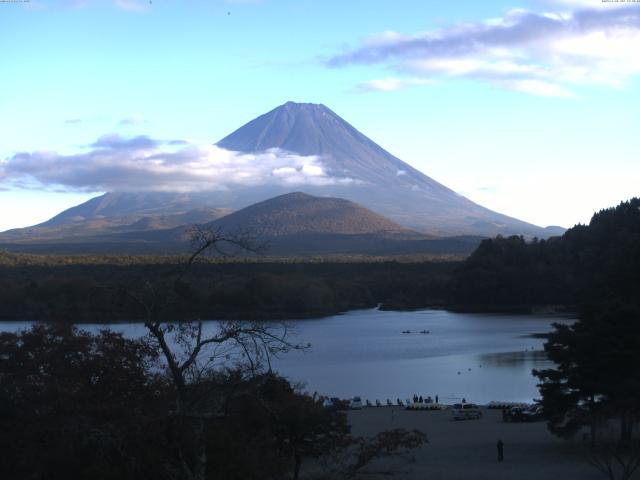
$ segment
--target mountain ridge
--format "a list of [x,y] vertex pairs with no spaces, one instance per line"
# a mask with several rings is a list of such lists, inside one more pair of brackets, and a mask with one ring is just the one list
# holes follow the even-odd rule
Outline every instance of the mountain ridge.
[[[130,220],[129,226],[144,217],[183,215],[197,209],[215,209],[226,212],[235,211],[280,195],[298,191],[315,196],[340,198],[354,202],[404,227],[435,236],[470,235],[474,236],[517,235],[545,238],[562,232],[557,229],[545,229],[487,209],[458,194],[389,153],[324,105],[318,104],[287,102],[245,124],[219,141],[217,146],[239,152],[254,153],[274,148],[317,157],[329,179],[346,179],[351,181],[321,184],[267,184],[256,186],[236,186],[227,189],[190,192],[108,192],[64,211],[44,223],[22,230],[25,237],[34,238],[42,228],[57,227],[61,237],[70,231],[81,229],[81,221],[120,225]],[[11,239],[19,239],[21,232],[15,229],[10,235]],[[6,240],[6,234],[0,234],[0,240]],[[113,233],[109,226],[104,233]]]
[[[284,257],[318,255],[410,255],[433,254],[462,255],[470,253],[481,241],[480,237],[435,238],[403,227],[355,203],[339,198],[316,197],[300,192],[293,192],[257,203],[213,221],[199,225],[199,229],[219,233],[226,237],[236,237],[251,240],[257,245],[267,245],[264,254]],[[138,231],[109,232],[99,236],[90,237],[72,236],[57,243],[50,241],[40,242],[28,241],[22,243],[22,251],[41,252],[44,248],[59,253],[79,252],[86,253],[122,252],[133,253],[177,253],[187,251],[190,245],[192,231],[184,225],[166,229],[153,229]],[[0,245],[1,247],[16,251],[16,245]]]

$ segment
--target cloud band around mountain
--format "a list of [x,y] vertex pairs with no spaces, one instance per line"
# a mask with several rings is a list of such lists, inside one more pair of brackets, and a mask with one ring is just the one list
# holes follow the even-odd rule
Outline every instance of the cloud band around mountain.
[[467,23],[410,35],[389,31],[370,38],[359,47],[334,56],[325,63],[331,67],[345,67],[351,65],[384,65],[408,77],[391,82],[383,80],[369,80],[355,89],[388,91],[443,78],[467,78],[487,82],[500,87],[545,96],[574,96],[573,87],[585,85],[602,85],[620,87],[630,78],[640,73],[640,4],[630,4],[626,7],[594,8],[561,13],[538,13],[522,10],[512,10],[502,17],[479,22]]
[[278,149],[270,149],[263,152],[252,154],[229,151],[213,145],[199,145],[180,140],[161,141],[145,136],[126,138],[114,134],[101,137],[83,152],[65,155],[46,151],[22,152],[0,161],[0,186],[25,189],[58,188],[80,191],[185,191],[224,190],[239,186],[280,185],[315,185],[350,184],[355,182],[352,178],[332,176],[325,168],[319,156],[304,156]]

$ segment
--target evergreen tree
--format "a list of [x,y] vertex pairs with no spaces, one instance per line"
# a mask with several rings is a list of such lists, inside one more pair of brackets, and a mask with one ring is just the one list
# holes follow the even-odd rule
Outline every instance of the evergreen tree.
[[556,368],[533,372],[541,379],[540,389],[544,409],[550,430],[560,436],[571,436],[585,425],[591,426],[591,437],[595,439],[597,425],[614,417],[620,419],[620,440],[630,441],[632,427],[640,410],[640,322],[640,311],[634,305],[609,305],[601,310],[588,312],[573,325],[556,324],[555,329],[545,346],[548,357],[557,364]]

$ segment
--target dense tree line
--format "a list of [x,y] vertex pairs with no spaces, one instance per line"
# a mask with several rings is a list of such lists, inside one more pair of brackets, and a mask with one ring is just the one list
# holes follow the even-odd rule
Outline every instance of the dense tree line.
[[[225,242],[244,249],[251,248],[242,237],[226,237],[215,231],[202,231],[196,240],[193,254],[158,278],[132,276],[119,283],[115,290],[139,309],[147,335],[141,339],[129,339],[105,329],[96,335],[79,330],[65,322],[37,324],[27,331],[0,333],[0,447],[4,447],[0,468],[0,478],[54,479],[59,478],[205,480],[211,478],[246,479],[298,479],[304,463],[312,459],[314,478],[339,479],[353,478],[373,460],[420,446],[426,439],[419,431],[391,430],[370,438],[352,437],[344,412],[323,406],[321,399],[301,393],[271,371],[270,357],[306,347],[290,342],[285,324],[257,321],[219,321],[213,329],[205,329],[202,321],[192,319],[197,313],[188,282],[197,260],[208,250],[221,251]],[[186,313],[166,321],[176,307]]]
[[475,252],[456,270],[450,285],[450,301],[456,308],[475,310],[527,310],[539,305],[573,305],[580,287],[570,261],[566,256],[561,240],[557,238],[527,241],[523,237],[515,236],[505,238],[499,236],[494,239],[484,240]]
[[632,441],[632,434],[640,418],[640,374],[637,369],[640,362],[640,306],[638,301],[630,303],[617,300],[602,304],[599,308],[583,311],[578,321],[571,325],[558,324],[545,346],[546,351],[557,367],[534,372],[541,381],[540,388],[543,404],[551,431],[563,437],[573,436],[585,426],[589,426],[592,442],[596,441],[597,431],[600,427],[606,428],[608,420],[614,418],[619,420],[619,437],[622,442]]
[[[234,480],[298,478],[302,468],[310,462],[318,466],[313,470],[327,479],[350,479],[373,460],[419,446],[425,441],[424,435],[416,431],[393,430],[371,438],[352,437],[344,411],[323,407],[321,399],[301,393],[286,380],[268,371],[255,371],[232,363],[223,368],[199,370],[197,376],[185,377],[185,384],[180,386],[173,381],[165,363],[159,361],[160,350],[150,341],[128,339],[106,330],[94,335],[63,324],[40,324],[25,332],[0,334],[0,478],[124,480],[129,479],[196,479],[221,478]],[[194,436],[192,430],[194,419],[202,423],[201,438]],[[199,452],[200,439],[205,451]]]
[[591,464],[610,479],[630,479],[640,466],[640,342],[640,199],[634,199],[615,208],[596,213],[588,226],[578,227],[567,233],[568,240],[581,247],[576,251],[575,270],[582,278],[581,290],[578,295],[579,319],[572,325],[556,325],[545,346],[545,350],[556,367],[534,372],[540,380],[540,391],[550,430],[563,437],[570,437],[588,428],[592,447]]
[[636,198],[594,214],[589,224],[575,226],[560,237],[543,240],[526,241],[521,237],[498,238],[483,241],[477,250],[455,271],[450,286],[450,301],[461,309],[530,309],[537,306],[559,305],[570,306],[577,314],[578,320],[572,324],[556,324],[545,345],[545,350],[556,367],[533,372],[540,380],[541,401],[551,432],[568,438],[582,432],[591,437],[592,451],[591,463],[609,478],[629,479],[640,466],[640,278],[640,199]]
[[178,257],[136,258],[130,264],[114,258],[112,263],[102,257],[92,260],[86,256],[81,260],[71,257],[67,263],[62,258],[29,256],[25,259],[8,256],[0,267],[0,320],[48,320],[74,322],[103,322],[139,319],[144,315],[139,306],[121,293],[123,288],[150,280],[169,292],[177,299],[162,314],[167,320],[182,318],[299,318],[323,316],[357,308],[369,308],[381,303],[390,308],[415,308],[442,303],[446,285],[456,262],[287,262],[273,262],[205,261],[194,264],[188,274],[177,281],[175,274],[182,260]]
[[455,272],[451,281],[449,303],[461,308],[497,310],[502,309],[529,309],[536,306],[555,305],[569,306],[575,308],[589,304],[598,304],[611,295],[629,297],[637,294],[637,287],[640,283],[640,270],[637,265],[640,260],[640,231],[638,216],[639,199],[633,199],[614,208],[595,213],[588,225],[578,225],[568,230],[563,236],[542,240],[527,241],[522,237],[513,236],[484,240],[478,248]]
[[[95,336],[63,326],[40,326],[22,334],[0,333],[0,442],[2,450],[0,469],[3,478],[87,478],[153,478],[161,467],[166,446],[157,441],[165,428],[158,416],[169,400],[166,383],[149,368],[157,361],[157,353],[144,344],[126,340],[120,335],[105,331]],[[146,445],[157,445],[157,449],[146,449]]]

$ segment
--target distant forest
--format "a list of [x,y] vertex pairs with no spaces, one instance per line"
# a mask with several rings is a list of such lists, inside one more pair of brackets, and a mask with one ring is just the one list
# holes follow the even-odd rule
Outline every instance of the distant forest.
[[497,238],[483,241],[471,256],[456,269],[448,288],[448,305],[469,310],[507,310],[537,306],[553,305],[574,307],[579,305],[585,308],[607,301],[614,296],[624,299],[640,298],[640,199],[635,198],[616,207],[596,212],[588,225],[578,225],[570,229],[561,237],[553,237],[547,240],[526,241],[521,237]]
[[0,253],[0,320],[48,320],[77,323],[140,320],[145,314],[130,296],[145,285],[151,285],[168,300],[162,311],[167,320],[203,318],[277,319],[319,317],[359,308],[370,308],[382,303],[387,308],[409,309],[445,303],[446,287],[458,262],[449,260],[391,261],[387,260],[369,261],[354,259],[315,261],[234,261],[206,260],[193,264],[185,275],[180,275],[183,257],[101,257],[44,256]]
[[596,212],[589,225],[574,226],[561,237],[529,240],[516,236],[485,240],[467,259],[410,257],[396,259],[352,257],[296,260],[255,259],[250,260],[205,258],[192,265],[186,274],[179,274],[184,256],[47,256],[0,253],[0,320],[50,320],[68,322],[107,322],[137,320],[145,315],[130,294],[145,285],[162,293],[167,302],[162,311],[167,320],[202,318],[275,319],[320,317],[358,308],[409,309],[437,307],[469,311],[512,311],[525,312],[540,309],[573,310],[604,301],[609,296],[640,297],[640,199],[633,199],[614,208]]

